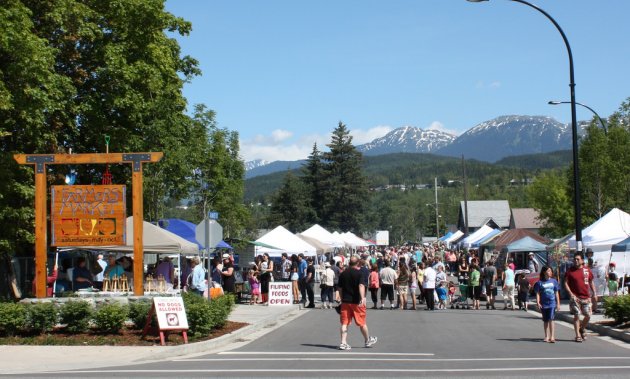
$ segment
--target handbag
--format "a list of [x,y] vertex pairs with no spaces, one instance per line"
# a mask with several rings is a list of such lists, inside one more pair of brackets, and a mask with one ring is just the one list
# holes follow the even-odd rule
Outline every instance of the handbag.
[[95,276],[99,274],[103,271],[103,267],[98,263],[98,260],[92,260],[90,267],[90,273]]

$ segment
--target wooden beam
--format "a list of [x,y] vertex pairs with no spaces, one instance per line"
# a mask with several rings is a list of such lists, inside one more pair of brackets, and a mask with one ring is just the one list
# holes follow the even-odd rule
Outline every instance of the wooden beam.
[[142,164],[140,163],[140,170],[133,170],[132,177],[132,194],[133,208],[132,212],[133,218],[134,240],[133,242],[134,250],[134,264],[133,262],[134,282],[134,295],[139,296],[145,295],[143,287],[144,282],[143,245],[143,189]]
[[[53,161],[45,163],[47,164],[97,164],[120,163],[130,163],[130,161],[122,158],[125,153],[92,153],[90,154],[15,154],[14,159],[20,164],[34,164],[34,162],[29,161],[29,157],[52,157]],[[146,155],[148,159],[142,161],[146,162],[157,162],[161,160],[163,156],[163,152],[148,152],[146,153],[131,153],[135,155]]]
[[47,271],[46,267],[47,259],[47,201],[46,178],[45,169],[44,172],[35,174],[35,280],[35,296],[38,298],[45,298],[47,295]]

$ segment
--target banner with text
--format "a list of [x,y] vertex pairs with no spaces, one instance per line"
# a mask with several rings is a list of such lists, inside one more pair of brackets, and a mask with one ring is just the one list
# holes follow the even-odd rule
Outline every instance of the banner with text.
[[292,290],[292,282],[270,282],[269,285],[269,296],[268,305],[290,305],[293,303]]

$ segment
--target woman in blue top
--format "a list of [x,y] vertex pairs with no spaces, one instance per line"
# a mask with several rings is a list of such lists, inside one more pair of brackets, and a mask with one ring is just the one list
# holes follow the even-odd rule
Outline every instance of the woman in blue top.
[[545,335],[544,342],[555,343],[555,333],[554,322],[556,310],[559,310],[560,303],[559,290],[559,284],[552,276],[552,271],[550,267],[544,266],[540,273],[540,280],[535,284],[534,289],[537,305],[541,313],[544,324],[544,329]]

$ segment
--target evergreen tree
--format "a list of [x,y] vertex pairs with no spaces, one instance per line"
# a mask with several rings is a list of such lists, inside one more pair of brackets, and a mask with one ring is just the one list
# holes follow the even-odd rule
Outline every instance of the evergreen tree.
[[288,172],[285,177],[282,187],[276,192],[272,198],[272,203],[269,218],[269,225],[282,225],[289,230],[295,233],[302,231],[311,226],[310,220],[312,220],[314,216],[309,204],[310,200],[308,190],[302,181],[289,172]]
[[308,221],[312,224],[318,223],[320,219],[320,215],[324,214],[323,206],[324,204],[324,189],[322,181],[323,175],[323,166],[321,160],[322,158],[315,142],[311,153],[302,169],[302,174],[301,179],[305,185],[308,196],[308,203],[313,212],[312,211],[313,218]]
[[337,229],[343,231],[360,231],[368,196],[367,181],[362,170],[362,154],[352,145],[352,138],[343,122],[339,122],[332,135],[331,143],[327,145],[331,151],[323,153],[324,175],[322,182],[325,187],[321,219],[322,223],[332,229]]

